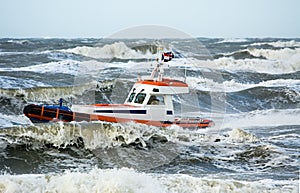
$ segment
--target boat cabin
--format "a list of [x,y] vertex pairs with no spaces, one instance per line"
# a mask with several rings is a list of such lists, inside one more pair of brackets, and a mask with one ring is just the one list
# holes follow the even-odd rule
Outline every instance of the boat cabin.
[[141,80],[135,83],[130,92],[124,104],[137,107],[143,107],[151,117],[151,120],[159,120],[174,121],[174,111],[172,99],[172,95],[179,94],[184,94],[189,92],[187,84],[181,81],[169,79],[162,79],[161,81],[151,80]]

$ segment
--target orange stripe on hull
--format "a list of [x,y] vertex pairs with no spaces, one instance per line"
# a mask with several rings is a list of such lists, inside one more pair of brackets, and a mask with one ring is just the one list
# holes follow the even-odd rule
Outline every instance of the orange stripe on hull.
[[[211,126],[211,123],[213,122],[201,123],[202,122],[194,123],[182,123],[178,122],[172,123],[173,122],[168,123],[164,123],[160,121],[142,120],[131,119],[121,118],[112,117],[99,115],[90,115],[90,121],[101,121],[117,123],[124,123],[133,121],[134,122],[149,125],[160,127],[165,127],[173,125],[177,125],[181,127],[194,127],[203,128]],[[76,119],[75,120],[76,122]]]
[[162,81],[146,80],[139,81],[136,83],[141,84],[145,84],[159,86],[166,86],[183,87],[187,87],[189,86],[185,83],[181,81],[176,80],[164,79]]

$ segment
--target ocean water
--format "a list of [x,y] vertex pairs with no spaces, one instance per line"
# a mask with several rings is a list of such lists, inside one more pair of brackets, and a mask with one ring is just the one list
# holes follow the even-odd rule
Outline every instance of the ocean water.
[[[159,41],[148,39],[88,39],[0,39],[0,192],[238,192],[299,192],[300,128],[300,39],[251,38],[241,39],[223,39],[199,38],[195,40],[187,39],[168,39]],[[190,85],[190,94],[173,96],[174,106],[178,116],[199,116],[212,119],[217,124],[213,127],[204,129],[184,129],[177,126],[162,128],[133,123],[79,122],[64,123],[58,122],[33,124],[23,114],[23,108],[28,104],[48,104],[57,103],[60,98],[64,98],[69,104],[123,103],[129,90],[139,76],[148,76],[154,66],[158,47],[175,52],[175,58],[164,66],[165,75],[185,80]]]

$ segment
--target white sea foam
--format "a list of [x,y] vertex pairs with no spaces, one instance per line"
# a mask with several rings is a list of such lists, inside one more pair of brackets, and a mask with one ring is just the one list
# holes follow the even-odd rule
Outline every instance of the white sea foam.
[[117,169],[107,170],[94,169],[88,173],[71,173],[67,172],[63,174],[34,175],[22,175],[16,176],[4,175],[0,177],[0,192],[37,192],[37,193],[44,192],[68,192],[72,193],[81,192],[139,192],[165,192],[164,187],[160,184],[158,180],[149,175],[142,173],[138,173],[130,169],[126,169],[116,170]]
[[226,38],[228,39],[224,39],[218,42],[217,43],[217,44],[222,43],[238,43],[247,42],[248,40],[244,38]]
[[21,39],[12,39],[7,41],[8,43],[12,43],[21,45],[26,44],[32,44],[34,43],[29,40],[23,39],[25,40]]
[[276,60],[283,61],[292,62],[296,64],[300,65],[300,48],[290,49],[292,48],[283,48],[278,50],[266,49],[248,49],[249,52],[253,55],[259,57],[261,56],[266,58],[270,60]]
[[[249,48],[249,49],[244,50],[249,52],[252,55],[258,57],[263,57],[267,59],[260,59],[256,58],[252,59],[235,59],[232,57],[224,57],[212,60],[204,60],[186,59],[186,62],[188,62],[187,66],[202,67],[216,69],[232,71],[247,71],[264,73],[277,74],[290,73],[300,71],[300,48],[291,49],[289,48],[285,48],[277,50]],[[234,53],[228,53],[229,56]]]
[[114,58],[127,59],[151,58],[153,58],[153,54],[149,52],[143,53],[139,51],[134,50],[130,48],[123,42],[117,42],[109,45],[105,45],[102,47],[93,47],[83,46],[65,50],[61,50],[61,51],[71,53],[77,54],[93,58],[105,58],[110,59]]
[[79,62],[72,60],[65,60],[63,61],[55,62],[51,62],[42,64],[27,66],[28,67],[9,68],[0,68],[0,71],[27,71],[31,72],[48,73],[58,73],[73,74],[78,72],[76,71],[79,64]]
[[27,55],[25,54],[37,54],[34,52],[2,52],[0,48],[0,56],[4,56],[15,55],[20,55],[18,54],[22,55],[21,54]]
[[178,175],[169,175],[165,178],[160,178],[163,184],[168,187],[168,192],[189,192],[193,193],[204,192],[229,192],[238,193],[243,192],[247,193],[258,192],[297,192],[299,188],[297,186],[297,181],[278,181],[266,179],[267,180],[251,181],[241,181],[229,179],[220,179],[200,178],[192,177],[188,175],[180,174]]
[[299,114],[300,116],[300,109],[268,109],[266,110],[258,110],[236,114],[227,114],[226,113],[224,122],[222,126],[224,128],[239,128],[252,127],[271,126],[292,125],[300,125]]
[[272,42],[258,42],[250,44],[250,46],[257,46],[266,45],[270,45],[274,47],[284,48],[285,47],[300,47],[300,42],[293,40],[288,41],[284,41],[278,40],[280,41]]
[[[73,60],[64,60],[62,61],[45,63],[36,65],[26,66],[28,67],[7,68],[0,68],[0,72],[7,71],[5,72],[25,71],[29,72],[48,73],[59,73],[75,75],[89,74],[91,75],[97,73],[98,71],[103,69],[107,67],[113,67],[118,66],[115,64],[110,64],[110,65],[105,63],[93,60],[80,62]],[[121,66],[123,65],[118,65],[119,66],[123,67]]]
[[0,76],[0,84],[2,89],[17,88],[25,88],[42,87],[46,87],[51,85],[49,85],[44,83],[38,82],[34,80],[30,79],[25,79],[12,77],[4,76]]
[[235,92],[257,87],[286,87],[293,88],[300,91],[300,80],[292,79],[280,79],[264,81],[260,82],[256,84],[250,83],[240,83],[233,80],[227,81],[225,81],[221,83],[216,82],[211,79],[200,77],[188,77],[187,76],[186,81],[190,88],[199,90],[216,92],[220,91],[231,92]]
[[213,60],[199,61],[193,64],[194,66],[210,68],[224,70],[233,71],[233,72],[237,71],[256,72],[262,73],[277,74],[291,73],[293,72],[300,71],[300,68],[299,61],[295,61],[295,63],[290,62],[286,61],[275,60],[273,61],[269,60],[257,59],[239,59],[237,60],[233,58],[229,57],[223,57]]
[[228,135],[229,133],[229,138],[234,141],[237,142],[254,142],[260,140],[257,137],[249,133],[244,131],[244,130],[236,128],[235,128],[230,131],[229,131]]
[[24,115],[5,115],[0,113],[0,128],[11,127],[18,125],[32,125],[31,121]]
[[79,192],[85,193],[86,192],[115,192],[113,193],[121,192],[144,193],[152,192],[171,193],[187,192],[191,193],[210,192],[229,192],[238,193],[243,192],[247,193],[258,192],[266,192],[275,193],[279,192],[296,193],[299,191],[298,182],[295,180],[286,180],[280,181],[268,179],[253,181],[245,181],[229,179],[213,178],[206,177],[202,178],[194,177],[184,174],[153,174],[136,172],[135,170],[125,168],[119,169],[108,169],[104,170],[96,168],[87,173],[71,172],[66,172],[62,174],[37,174],[9,175],[5,174],[0,176],[0,192],[8,192],[12,193],[19,192],[29,193],[52,192],[70,192],[74,193]]
[[[156,127],[140,124],[130,122],[125,124],[101,122],[102,121],[97,121],[93,122],[77,122],[65,123],[61,122],[37,125],[14,127],[8,131],[4,130],[0,131],[4,133],[9,132],[11,136],[16,138],[29,137],[38,141],[52,144],[56,147],[65,147],[69,145],[75,144],[78,137],[82,137],[84,144],[84,148],[92,150],[99,148],[109,148],[134,143],[138,140],[142,145],[154,135],[164,136],[170,141],[172,137],[172,131],[170,131]],[[0,121],[7,126],[12,126],[13,121],[22,124],[28,124],[28,118],[24,119],[24,117],[15,118],[10,122],[7,120],[13,119],[13,117],[3,115]]]

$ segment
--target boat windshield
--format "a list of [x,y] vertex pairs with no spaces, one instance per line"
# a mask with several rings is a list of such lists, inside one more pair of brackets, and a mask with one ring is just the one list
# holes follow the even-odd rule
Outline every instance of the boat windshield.
[[136,97],[134,102],[137,103],[142,104],[145,98],[146,94],[144,93],[138,93]]
[[162,105],[166,104],[164,102],[164,97],[159,95],[151,95],[147,104],[148,105]]
[[133,98],[134,98],[136,93],[131,93],[128,100],[129,103],[132,102]]

